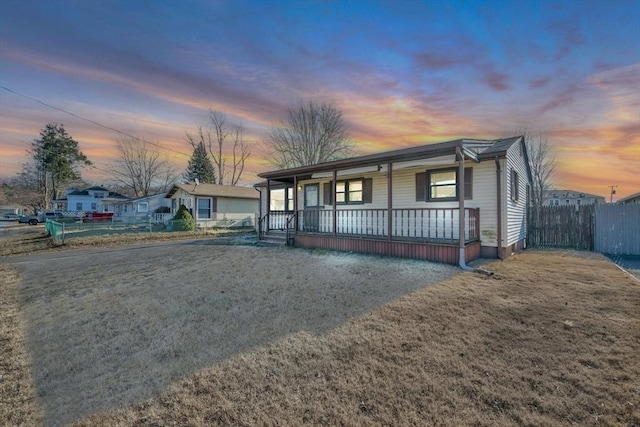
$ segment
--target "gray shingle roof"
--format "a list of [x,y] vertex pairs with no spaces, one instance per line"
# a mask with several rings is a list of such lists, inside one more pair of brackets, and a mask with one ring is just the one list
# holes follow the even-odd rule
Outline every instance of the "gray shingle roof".
[[192,195],[199,196],[236,198],[251,199],[259,199],[259,195],[258,191],[251,187],[245,187],[210,184],[200,184],[196,185],[192,183],[186,184],[175,184],[165,197],[170,198],[179,189],[180,189]]

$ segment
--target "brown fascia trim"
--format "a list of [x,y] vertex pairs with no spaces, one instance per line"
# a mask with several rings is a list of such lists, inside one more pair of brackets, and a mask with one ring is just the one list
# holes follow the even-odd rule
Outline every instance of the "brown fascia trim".
[[308,174],[315,172],[324,172],[344,168],[375,165],[378,164],[386,164],[390,162],[396,162],[414,160],[422,158],[426,156],[433,157],[456,153],[456,148],[461,146],[466,139],[459,139],[457,140],[415,147],[362,156],[307,166],[266,172],[258,174],[259,177],[267,179],[274,179],[291,177],[295,175]]

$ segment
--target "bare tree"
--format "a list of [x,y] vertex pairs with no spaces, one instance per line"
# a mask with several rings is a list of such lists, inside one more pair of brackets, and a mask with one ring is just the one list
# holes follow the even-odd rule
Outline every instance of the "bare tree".
[[552,188],[552,180],[556,164],[556,159],[549,141],[548,135],[543,132],[534,132],[524,129],[518,129],[513,134],[524,136],[529,160],[529,165],[532,176],[532,186],[530,194],[531,198],[530,203],[532,208],[536,209],[542,206],[544,199],[544,192]]
[[[251,154],[248,143],[245,138],[244,133],[244,126],[240,124],[230,124],[225,114],[214,110],[209,110],[210,128],[199,127],[196,138],[187,133],[187,140],[192,147],[202,143],[207,149],[212,159],[214,167],[216,171],[215,183],[222,185],[226,183],[230,185],[237,185],[244,171],[245,164]],[[227,166],[227,160],[231,160],[230,172]],[[229,153],[228,143],[231,143],[231,149]]]
[[284,168],[311,165],[346,157],[352,154],[353,145],[349,139],[346,125],[341,111],[332,105],[324,103],[318,104],[312,101],[302,102],[295,108],[289,108],[286,121],[277,126],[273,126],[268,135],[266,142],[271,163],[280,168]]
[[232,140],[232,150],[231,157],[232,163],[231,185],[237,185],[244,169],[246,160],[250,157],[250,153],[248,145],[244,137],[244,127],[241,125],[231,125],[227,123],[226,115],[218,111],[210,110],[210,120],[214,133],[213,138],[209,137],[208,142],[208,148],[214,164],[217,170],[217,174],[218,184],[223,185],[227,174],[226,161],[224,147],[230,136]]
[[177,174],[167,159],[161,157],[156,145],[144,139],[128,137],[121,137],[117,142],[118,158],[112,166],[111,174],[116,184],[121,186],[137,197],[147,196],[154,191],[167,191],[169,186],[177,180]]

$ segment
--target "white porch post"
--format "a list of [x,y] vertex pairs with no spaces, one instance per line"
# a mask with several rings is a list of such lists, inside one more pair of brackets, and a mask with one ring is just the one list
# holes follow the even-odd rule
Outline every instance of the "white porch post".
[[387,214],[388,218],[387,223],[388,231],[387,240],[390,241],[392,240],[392,228],[393,224],[392,215],[393,204],[392,199],[392,163],[388,161],[387,168],[387,184],[388,196],[387,205],[388,203],[387,210]]

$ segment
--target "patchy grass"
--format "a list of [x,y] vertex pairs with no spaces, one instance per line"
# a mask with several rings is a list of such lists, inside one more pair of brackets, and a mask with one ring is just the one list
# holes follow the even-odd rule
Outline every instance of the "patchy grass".
[[0,256],[25,255],[44,252],[59,251],[92,247],[115,247],[126,245],[176,240],[199,239],[247,233],[247,231],[213,230],[195,232],[135,232],[131,233],[121,232],[115,232],[108,230],[93,230],[91,235],[80,236],[72,234],[61,244],[55,244],[51,238],[39,227],[24,226],[24,227],[0,239]]
[[46,424],[63,425],[93,414],[141,401],[160,393],[177,380],[226,359],[301,331],[321,334],[428,284],[436,284],[459,273],[459,269],[447,265],[408,260],[312,251],[216,245],[219,238],[168,245],[137,246],[95,251],[76,251],[65,256],[22,258],[19,265],[22,276],[20,299],[26,320],[33,373]]
[[608,261],[548,253],[526,253],[487,267],[496,272],[490,279],[471,273],[463,273],[435,287],[424,288],[324,334],[297,332],[263,347],[230,358],[178,381],[157,397],[139,404],[86,419],[78,425],[204,425],[296,425],[301,424],[342,425],[639,425],[640,394],[640,285]]
[[[487,266],[496,273],[492,278],[466,272],[433,287],[423,288],[331,329],[313,327],[313,323],[261,347],[251,347],[181,378],[148,400],[80,420],[77,425],[297,425],[301,424],[338,425],[640,425],[640,284],[606,260],[572,254],[530,252]],[[31,382],[16,292],[17,270],[0,264],[0,324],[1,340],[0,424],[38,425],[42,420]],[[276,276],[276,270],[261,270],[261,280],[294,280],[302,286],[313,286],[298,276],[313,267],[296,258],[307,251],[274,251],[281,264],[290,269],[285,276]],[[340,254],[337,268],[359,279],[350,293],[380,281],[380,276],[366,277],[367,270],[350,262],[347,256]],[[221,257],[215,265],[218,271],[222,265],[230,266],[225,274],[239,274],[240,259]],[[191,329],[173,325],[160,332],[160,339],[181,332],[195,334]],[[141,312],[130,306],[130,320],[137,329]],[[205,318],[197,322],[205,328],[217,327]],[[250,267],[241,273],[246,278],[257,275]],[[96,387],[95,393],[109,397],[109,390]],[[153,281],[149,270],[142,270],[144,281]],[[64,292],[55,292],[55,303],[61,303]],[[235,295],[253,304],[251,295]],[[292,266],[301,263],[301,273],[295,273]],[[293,324],[286,317],[278,316],[279,322]],[[290,301],[290,296],[280,296],[279,301]],[[148,294],[155,299],[173,297]],[[240,248],[250,254],[256,249]],[[188,347],[186,353],[201,351]],[[143,365],[149,360],[132,360]],[[245,330],[246,335],[260,330]],[[384,265],[384,257],[375,262]]]
[[0,265],[0,405],[0,425],[38,425],[42,421],[40,409],[35,400],[36,394],[29,365],[30,360],[25,343],[25,328],[23,323],[22,314],[18,304],[18,295],[17,286],[20,279],[15,268],[11,266]]

